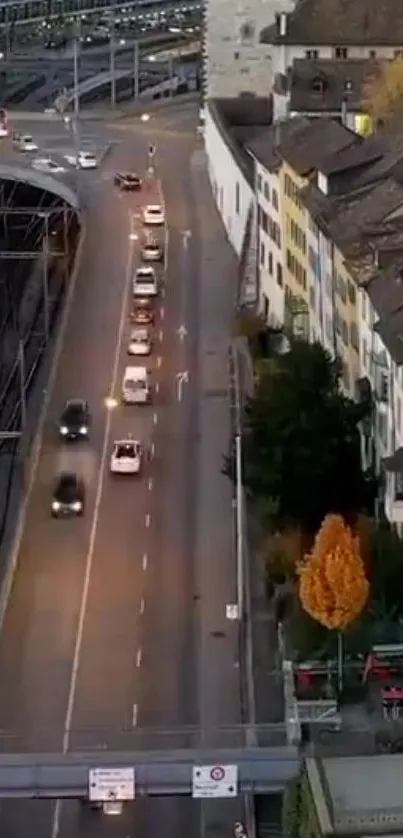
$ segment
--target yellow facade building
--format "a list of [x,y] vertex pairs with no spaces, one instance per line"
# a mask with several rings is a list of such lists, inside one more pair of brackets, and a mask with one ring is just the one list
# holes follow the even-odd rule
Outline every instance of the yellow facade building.
[[285,324],[297,335],[309,338],[309,292],[307,278],[308,265],[307,260],[307,212],[299,196],[300,191],[308,182],[306,178],[302,177],[291,167],[287,161],[283,160],[279,174],[282,213],[284,281],[285,289],[285,307],[286,317],[290,322]]

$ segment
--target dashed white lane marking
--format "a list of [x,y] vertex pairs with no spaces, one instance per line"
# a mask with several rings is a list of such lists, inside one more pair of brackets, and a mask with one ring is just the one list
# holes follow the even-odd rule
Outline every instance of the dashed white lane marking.
[[158,416],[156,412],[154,412],[153,415],[153,424],[156,425],[157,425],[158,421]]
[[140,604],[139,612],[141,616],[142,614],[143,616],[145,609],[145,602],[144,598],[142,598]]
[[138,713],[138,706],[137,704],[133,704],[132,713],[132,727],[135,728],[137,727]]
[[165,310],[164,307],[161,307],[160,310],[160,318],[163,322],[165,314]]
[[143,571],[146,571],[148,564],[148,557],[146,553],[144,553],[143,556],[142,561],[142,565]]
[[163,331],[161,330],[159,330],[159,341],[162,342],[163,338]]
[[155,387],[155,391],[157,395],[159,392],[159,382],[156,382]]
[[163,357],[159,356],[157,358],[157,368],[161,368],[162,362],[162,358]]
[[137,650],[136,657],[136,666],[138,669],[141,665],[142,659],[142,650],[140,646]]
[[155,444],[156,443],[152,442],[150,452],[151,458],[153,458],[155,454]]
[[150,477],[148,480],[147,487],[149,491],[151,491],[153,487],[153,479]]
[[151,517],[149,513],[147,513],[145,517],[145,523],[147,528],[151,527],[150,526],[151,521]]

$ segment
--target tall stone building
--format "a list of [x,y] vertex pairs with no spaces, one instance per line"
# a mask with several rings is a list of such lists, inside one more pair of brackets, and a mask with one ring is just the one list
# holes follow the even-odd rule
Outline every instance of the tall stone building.
[[260,32],[275,21],[276,14],[290,10],[294,4],[289,0],[232,0],[205,0],[204,72],[205,76],[205,95],[207,99],[233,97],[243,93],[252,93],[258,96],[267,96],[270,91],[272,83],[271,56],[271,46],[267,44],[260,44]]

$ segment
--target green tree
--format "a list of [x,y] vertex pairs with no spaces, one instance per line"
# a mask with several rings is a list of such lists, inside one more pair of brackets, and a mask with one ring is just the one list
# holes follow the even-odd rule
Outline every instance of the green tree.
[[369,553],[367,561],[367,571],[371,584],[371,601],[370,610],[373,617],[379,621],[396,622],[403,617],[403,602],[401,594],[403,587],[403,542],[387,521],[374,524],[369,540]]
[[[264,498],[271,503],[275,513],[273,523],[279,529],[290,524],[314,534],[328,512],[339,513],[345,516],[360,510],[366,501],[366,483],[361,471],[359,435],[357,425],[362,416],[354,403],[342,395],[340,388],[340,365],[332,359],[319,343],[309,344],[303,341],[295,341],[287,353],[278,357],[266,367],[256,384],[254,397],[248,402],[245,413],[244,453],[243,474],[245,486],[254,500]],[[226,468],[228,474],[234,474],[231,456]]]

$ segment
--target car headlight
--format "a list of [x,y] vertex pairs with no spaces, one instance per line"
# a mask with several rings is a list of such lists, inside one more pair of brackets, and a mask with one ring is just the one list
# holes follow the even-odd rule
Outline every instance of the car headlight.
[[52,510],[57,511],[61,508],[61,506],[60,502],[56,501],[53,501],[52,504]]
[[62,426],[61,425],[60,430],[61,435],[67,435],[68,433],[68,428],[66,426]]
[[88,429],[87,426],[83,426],[85,425],[81,426],[79,430],[80,434],[85,435],[88,433]]
[[79,501],[75,501],[71,506],[72,510],[76,512],[80,511],[82,508],[82,503]]

